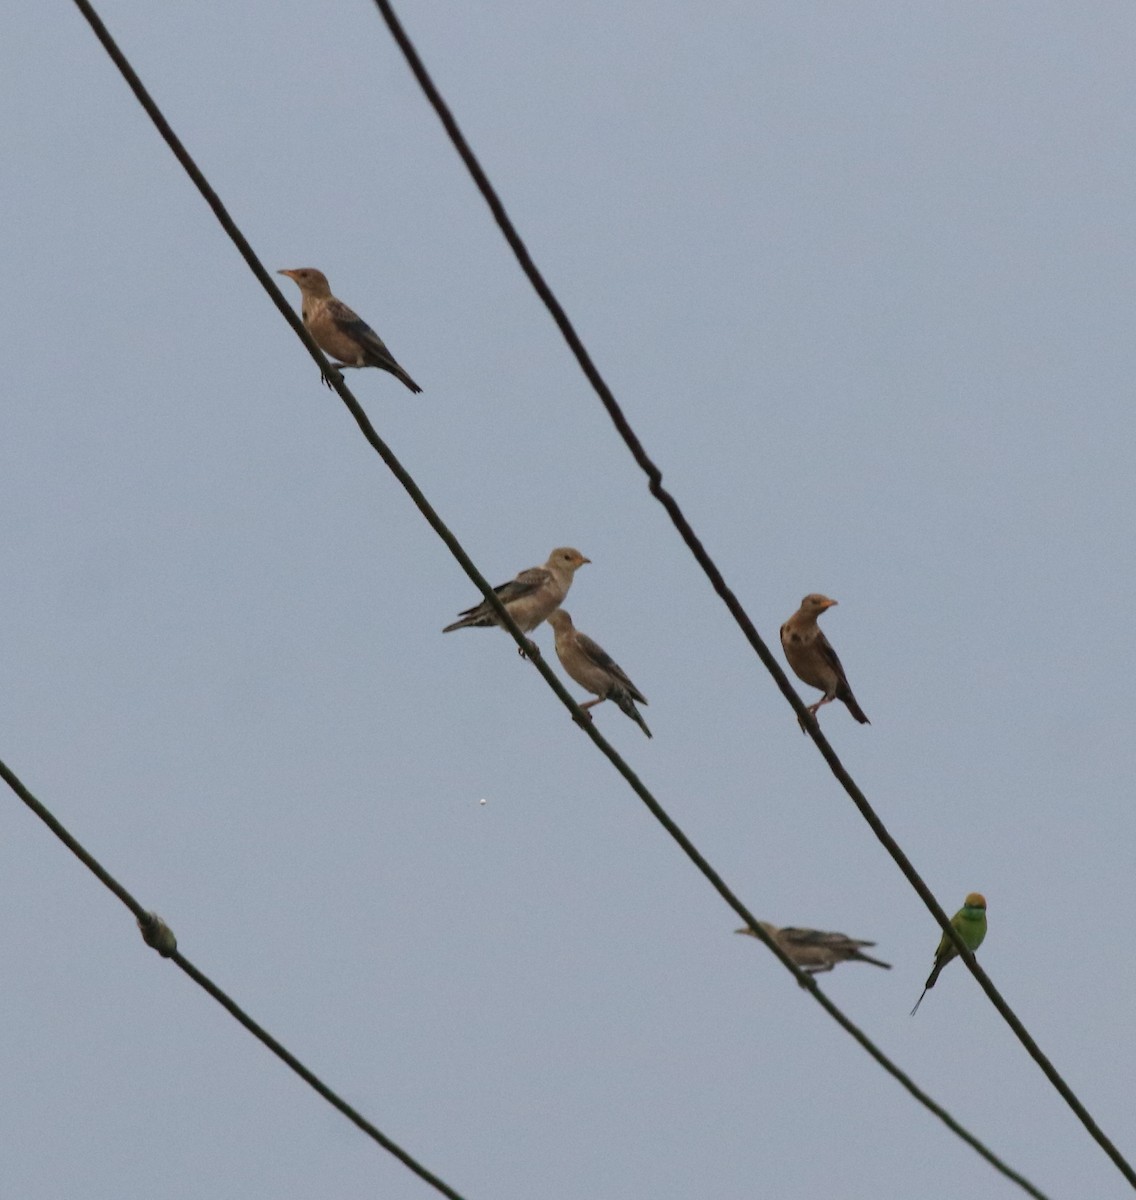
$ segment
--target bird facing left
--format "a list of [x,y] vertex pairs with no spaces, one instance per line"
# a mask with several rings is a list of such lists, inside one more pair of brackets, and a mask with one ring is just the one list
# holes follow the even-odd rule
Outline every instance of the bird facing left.
[[303,323],[316,344],[333,359],[333,366],[338,369],[376,367],[391,373],[415,394],[423,390],[397,362],[379,335],[348,306],[332,294],[326,275],[314,268],[281,269],[278,273],[294,280],[301,290]]

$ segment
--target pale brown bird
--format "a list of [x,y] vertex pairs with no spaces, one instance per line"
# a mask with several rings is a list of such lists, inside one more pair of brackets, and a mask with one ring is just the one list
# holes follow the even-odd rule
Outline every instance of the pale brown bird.
[[[565,599],[577,568],[591,561],[574,548],[562,547],[553,550],[544,567],[533,567],[521,572],[512,580],[493,589],[510,615],[523,632],[530,632],[549,616]],[[459,614],[460,619],[444,628],[443,632],[469,627],[486,627],[501,624],[489,601],[483,601]]]
[[[862,961],[890,970],[892,965],[864,954],[861,948],[875,946],[874,942],[854,939],[840,933],[790,927],[780,928],[766,922],[757,922],[761,927],[792,961],[806,972],[813,974],[831,971],[836,964],[845,961]],[[736,933],[757,936],[747,927],[742,927]]]
[[840,660],[817,624],[818,617],[838,601],[815,593],[805,596],[798,611],[781,626],[780,635],[787,661],[798,677],[808,685],[822,690],[824,694],[821,699],[807,709],[810,715],[815,715],[820,706],[839,698],[859,723],[871,723],[853,695]]
[[653,736],[635,705],[635,701],[647,705],[647,700],[622,669],[597,643],[574,627],[570,614],[561,608],[557,608],[547,618],[555,633],[555,647],[559,660],[567,673],[574,681],[597,697],[580,705],[584,711],[609,699],[624,713],[638,724],[649,739]]
[[336,362],[332,363],[337,369],[375,367],[388,371],[415,394],[423,390],[396,361],[378,334],[349,307],[332,294],[327,278],[321,271],[313,268],[283,269],[278,273],[294,280],[301,290],[303,323],[317,345]]

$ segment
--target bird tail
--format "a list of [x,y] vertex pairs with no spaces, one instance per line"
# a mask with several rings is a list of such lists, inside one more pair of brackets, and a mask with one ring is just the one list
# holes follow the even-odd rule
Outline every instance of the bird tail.
[[375,342],[368,341],[363,347],[365,364],[387,371],[398,379],[413,393],[419,393],[423,390],[409,375],[393,357],[382,342],[372,331],[367,330]]
[[395,363],[395,368],[392,372],[411,392],[417,394],[422,392],[422,388],[413,380],[405,370]]
[[859,723],[866,724],[870,724],[869,718],[859,705],[850,689],[845,689],[839,693],[839,697],[845,704],[853,716]]
[[626,691],[620,691],[612,694],[609,698],[615,701],[620,710],[639,725],[642,730],[649,739],[653,736],[637,708],[634,701]]
[[459,619],[443,628],[442,632],[447,633],[461,628],[484,627],[490,627],[496,624],[495,620],[490,616],[476,613],[465,613]]
[[927,991],[934,987],[941,972],[944,967],[950,960],[954,954],[943,954],[940,952],[936,959],[932,970],[925,984],[924,990],[911,1013],[913,1017]]

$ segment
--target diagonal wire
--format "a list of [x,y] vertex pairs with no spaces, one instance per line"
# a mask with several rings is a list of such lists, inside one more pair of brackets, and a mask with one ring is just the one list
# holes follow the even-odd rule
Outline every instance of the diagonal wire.
[[1073,1112],[1130,1183],[1136,1188],[1136,1172],[1098,1125],[1002,997],[951,924],[949,918],[841,762],[784,673],[671,493],[662,486],[662,472],[648,454],[592,359],[564,309],[536,265],[500,199],[388,0],[373,0],[389,30],[494,217],[522,269],[549,312],[635,460],[647,476],[651,493],[660,503],[777,686],[796,713],[831,770],[876,835],[948,937],[998,1012]]
[[[385,442],[381,439],[339,373],[332,368],[283,297],[217,195],[174,132],[87,0],[74,1],[178,160],[190,176],[247,263],[319,365],[322,377],[340,396],[365,437],[405,489],[417,507],[495,611],[498,618],[575,719],[734,911],[835,1020],[917,1099],[1002,1173],[1039,1200],[1046,1200],[1035,1187],[999,1159],[927,1095],[826,998],[812,977],[798,969],[762,928],[609,743],[602,736],[544,661],[537,647],[526,638],[499,601],[498,597]],[[803,707],[790,687],[789,696],[803,712]]]
[[[394,1142],[339,1096],[242,1009],[230,996],[175,949],[162,953],[176,963],[181,970],[215,999],[248,1030],[320,1095],[342,1113],[367,1135],[440,1193],[452,1200],[462,1200],[461,1196]],[[132,894],[111,875],[31,792],[4,762],[0,760],[0,776],[16,795],[138,919],[140,924],[150,916]]]

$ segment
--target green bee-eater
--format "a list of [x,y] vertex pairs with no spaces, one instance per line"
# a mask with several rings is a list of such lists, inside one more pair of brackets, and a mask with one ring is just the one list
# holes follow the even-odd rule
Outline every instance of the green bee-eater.
[[[987,933],[986,901],[983,895],[976,893],[967,894],[963,907],[951,919],[951,925],[972,953],[978,949]],[[945,932],[941,938],[935,956],[933,969],[926,982],[923,992],[910,1014],[914,1015],[927,991],[934,986],[942,969],[958,954],[957,948]]]

